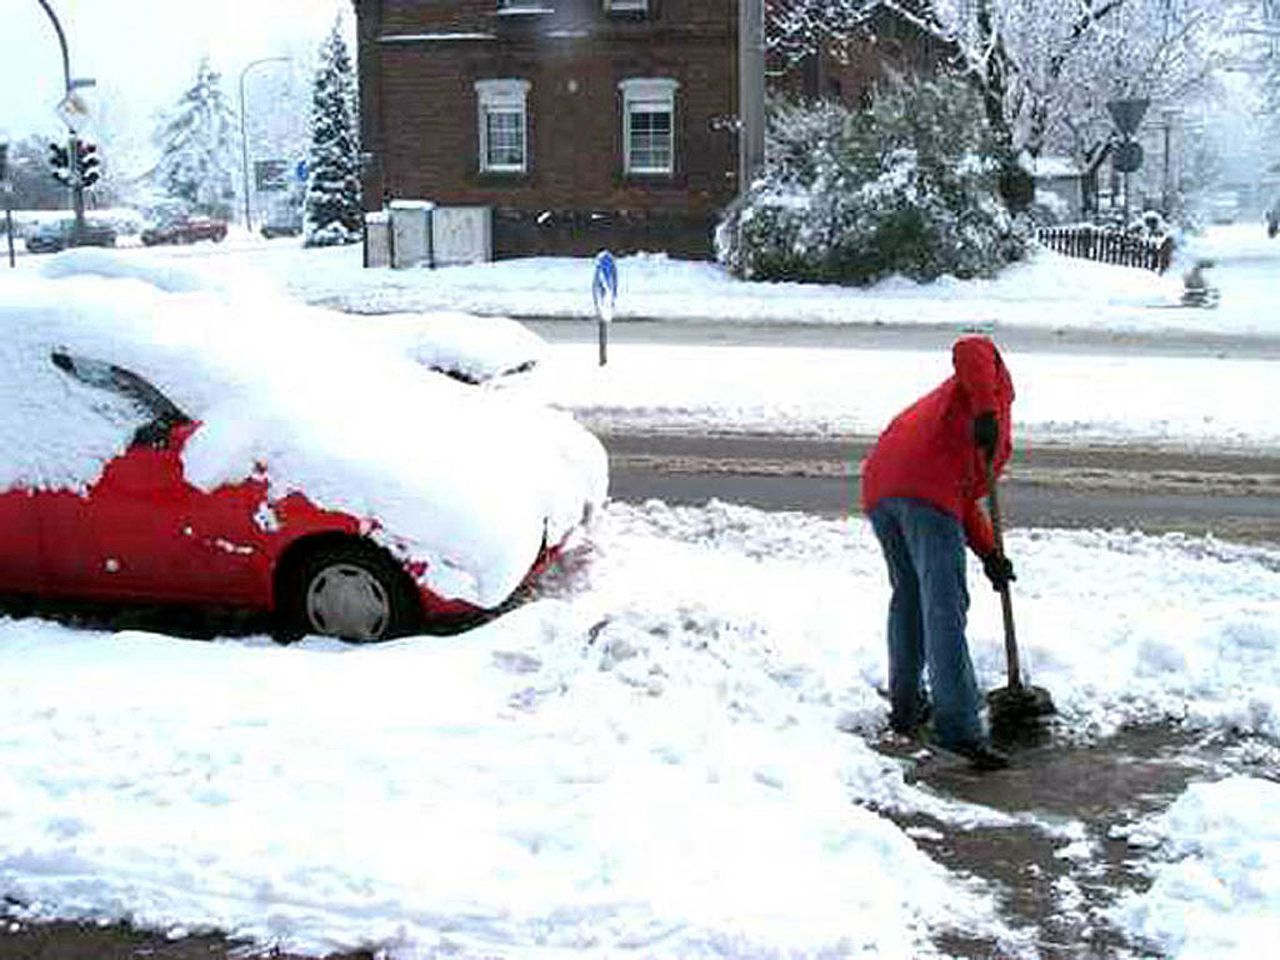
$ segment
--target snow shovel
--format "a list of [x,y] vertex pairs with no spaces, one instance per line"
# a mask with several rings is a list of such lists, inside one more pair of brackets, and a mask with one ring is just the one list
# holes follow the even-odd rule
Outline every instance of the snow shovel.
[[[1001,599],[1007,668],[1007,686],[989,691],[987,697],[990,721],[993,732],[1007,733],[1036,722],[1056,712],[1051,696],[1046,689],[1023,683],[1017,647],[1009,585],[1006,583],[999,591]],[[1004,557],[1001,517],[992,462],[990,458],[984,458],[988,493],[988,508],[992,524],[996,554]]]

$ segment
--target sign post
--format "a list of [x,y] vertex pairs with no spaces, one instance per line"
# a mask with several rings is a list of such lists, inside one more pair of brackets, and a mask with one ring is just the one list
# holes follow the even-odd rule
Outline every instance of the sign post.
[[1116,127],[1120,132],[1123,139],[1116,151],[1113,161],[1116,170],[1124,175],[1124,220],[1127,228],[1130,211],[1130,174],[1137,171],[1141,166],[1144,158],[1141,146],[1131,139],[1140,125],[1150,103],[1149,99],[1143,98],[1109,100],[1106,105]]
[[618,281],[616,263],[612,255],[607,249],[596,254],[592,288],[592,296],[598,319],[599,365],[604,366],[607,362],[607,327],[612,322],[616,302]]

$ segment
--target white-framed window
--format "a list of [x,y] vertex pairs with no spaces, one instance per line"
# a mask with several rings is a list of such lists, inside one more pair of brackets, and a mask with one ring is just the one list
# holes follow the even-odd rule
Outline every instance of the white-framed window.
[[492,79],[475,81],[478,100],[479,144],[479,168],[485,172],[524,173],[527,169],[527,97],[530,81],[517,79]]
[[637,12],[642,13],[647,12],[649,4],[648,0],[603,0],[604,6],[606,12]]
[[665,78],[636,78],[621,81],[619,85],[623,100],[624,170],[630,174],[672,174],[675,170],[675,92],[678,87],[678,81]]

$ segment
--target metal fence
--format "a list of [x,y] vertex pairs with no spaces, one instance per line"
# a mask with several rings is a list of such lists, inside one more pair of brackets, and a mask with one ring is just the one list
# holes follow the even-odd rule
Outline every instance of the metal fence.
[[1162,274],[1169,268],[1175,243],[1171,237],[1150,237],[1087,225],[1081,226],[1044,228],[1037,231],[1037,240],[1043,245],[1061,254],[1113,264],[1153,270]]

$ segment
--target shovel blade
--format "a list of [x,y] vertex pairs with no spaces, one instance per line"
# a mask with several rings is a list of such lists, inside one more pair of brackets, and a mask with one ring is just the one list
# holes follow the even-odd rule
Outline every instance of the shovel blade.
[[1057,713],[1049,692],[1041,687],[1019,685],[1003,687],[990,691],[987,695],[988,708],[992,726],[1007,726],[1036,721]]

